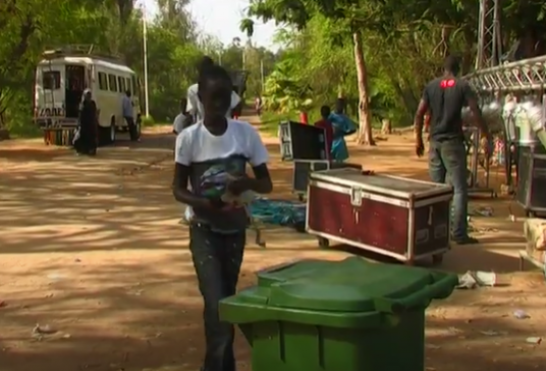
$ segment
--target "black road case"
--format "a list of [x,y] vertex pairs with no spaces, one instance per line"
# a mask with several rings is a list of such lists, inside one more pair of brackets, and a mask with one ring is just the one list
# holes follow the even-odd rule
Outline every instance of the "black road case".
[[540,143],[535,144],[537,145],[525,146],[519,146],[518,172],[516,196],[518,202],[524,209],[527,215],[532,217],[538,214],[546,214],[546,151]]
[[291,122],[282,122],[279,127],[279,135],[281,155],[282,161],[292,161],[297,159],[310,160],[323,160],[327,159],[326,143],[324,129],[310,125],[289,121]]

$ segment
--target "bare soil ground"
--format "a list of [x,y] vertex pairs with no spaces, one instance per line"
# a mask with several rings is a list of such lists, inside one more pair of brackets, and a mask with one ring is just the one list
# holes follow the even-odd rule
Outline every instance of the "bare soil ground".
[[[178,224],[183,209],[173,201],[170,188],[174,139],[166,127],[145,134],[142,142],[135,145],[122,143],[110,148],[101,148],[96,159],[76,157],[69,150],[46,147],[39,141],[7,141],[0,144],[0,371],[119,371],[162,370],[197,371],[203,355],[203,331],[201,323],[201,303],[188,250],[188,229]],[[447,300],[435,303],[427,312],[427,370],[448,371],[472,370],[522,371],[543,369],[546,362],[546,344],[528,344],[526,338],[546,336],[546,290],[543,277],[538,271],[518,272],[517,248],[523,248],[522,213],[512,200],[500,198],[495,200],[485,198],[472,202],[472,208],[489,205],[494,211],[493,217],[472,217],[482,243],[478,246],[456,247],[445,257],[443,269],[461,273],[470,270],[493,270],[499,274],[501,286],[457,292]],[[268,266],[299,258],[341,259],[349,254],[342,249],[319,250],[315,238],[278,227],[266,232],[267,248],[262,249],[249,242],[239,287],[251,286],[255,281],[254,272]],[[410,135],[393,135],[374,148],[364,149],[351,146],[351,161],[362,163],[366,168],[426,179],[426,161],[414,158]],[[272,155],[272,172],[276,196],[291,198],[291,166],[280,162],[275,138],[264,138]],[[250,370],[250,348],[239,335],[236,346],[240,371]],[[33,328],[38,324],[57,332],[33,337]],[[531,317],[517,320],[512,313],[520,308]],[[502,180],[502,174],[492,172],[494,187]],[[514,222],[508,219],[510,212],[520,217]]]

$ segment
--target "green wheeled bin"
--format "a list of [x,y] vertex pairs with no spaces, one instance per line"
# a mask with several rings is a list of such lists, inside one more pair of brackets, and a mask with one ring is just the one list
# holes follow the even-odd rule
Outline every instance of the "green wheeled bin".
[[259,272],[257,286],[244,290],[220,303],[220,319],[239,326],[252,348],[252,371],[423,371],[425,356],[425,310],[433,299],[444,299],[450,295],[459,282],[456,275],[422,268],[372,263],[356,256],[340,261],[304,260]]

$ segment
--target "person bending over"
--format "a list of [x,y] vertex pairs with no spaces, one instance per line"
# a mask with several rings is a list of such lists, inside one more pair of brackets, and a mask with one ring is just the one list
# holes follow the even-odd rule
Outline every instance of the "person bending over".
[[184,129],[190,126],[193,122],[192,118],[191,117],[186,110],[187,103],[187,99],[183,97],[180,103],[180,113],[176,116],[174,121],[173,124],[173,133],[177,135]]
[[444,72],[442,76],[433,80],[426,85],[416,113],[414,122],[416,137],[416,153],[419,158],[424,154],[423,129],[424,117],[428,109],[430,116],[430,126],[429,171],[431,180],[437,183],[445,183],[447,176],[454,189],[453,206],[452,239],[459,244],[474,244],[479,242],[468,235],[467,211],[468,207],[467,162],[466,148],[464,143],[463,124],[461,111],[466,104],[470,109],[476,122],[482,133],[490,145],[491,141],[489,132],[477,103],[476,96],[467,82],[458,78],[459,66],[458,60],[453,56],[448,56],[444,62]]
[[[239,195],[248,190],[265,195],[273,190],[267,165],[268,153],[257,132],[249,123],[228,119],[226,115],[231,103],[232,83],[228,73],[222,67],[212,66],[201,77],[198,84],[198,95],[203,107],[204,118],[181,132],[176,141],[173,193],[176,200],[190,206],[194,212],[190,221],[190,249],[201,293],[204,300],[204,320],[206,344],[206,353],[203,367],[204,371],[235,371],[233,348],[234,330],[232,325],[219,321],[218,306],[221,299],[234,295],[243,258],[248,220],[246,209],[235,204],[226,203],[222,199],[224,194]],[[252,166],[254,177],[245,176],[245,169],[247,161]],[[191,191],[187,188],[191,182]]]
[[[187,110],[189,114],[193,117],[194,122],[196,122],[203,119],[203,105],[199,98],[198,93],[198,84],[193,84],[188,88],[187,93]],[[230,92],[230,103],[227,109],[225,114],[228,118],[232,117],[233,112],[241,102],[241,99],[238,94],[234,91]],[[215,66],[214,61],[209,57],[205,55],[201,61],[198,67],[198,72],[199,76],[205,73],[210,68]]]

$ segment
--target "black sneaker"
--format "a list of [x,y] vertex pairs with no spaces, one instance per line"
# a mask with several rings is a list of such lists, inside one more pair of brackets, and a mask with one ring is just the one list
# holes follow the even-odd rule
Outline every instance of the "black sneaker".
[[459,245],[468,245],[479,244],[479,240],[475,238],[468,236],[464,236],[466,237],[458,238],[452,238],[452,241]]

